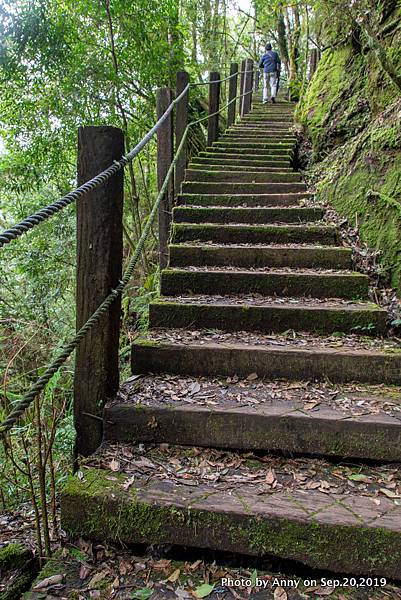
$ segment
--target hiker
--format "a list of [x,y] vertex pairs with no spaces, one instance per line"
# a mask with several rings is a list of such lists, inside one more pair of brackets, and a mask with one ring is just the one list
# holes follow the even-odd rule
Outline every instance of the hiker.
[[269,86],[272,103],[276,103],[275,102],[280,74],[281,62],[278,53],[272,49],[272,45],[268,43],[265,48],[266,50],[265,54],[261,58],[259,64],[259,68],[263,69],[263,103],[267,103],[269,96]]

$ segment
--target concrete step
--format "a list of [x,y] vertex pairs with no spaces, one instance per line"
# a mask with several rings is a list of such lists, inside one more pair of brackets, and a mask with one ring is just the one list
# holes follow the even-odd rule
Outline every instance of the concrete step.
[[273,206],[277,207],[282,206],[296,206],[304,199],[310,197],[310,193],[307,192],[303,193],[269,194],[192,194],[185,193],[177,195],[177,205],[215,206],[228,206],[230,207],[241,206],[245,207],[250,206],[256,206],[260,207]]
[[310,225],[229,225],[207,224],[184,224],[174,223],[172,233],[172,243],[178,243],[192,241],[211,242],[227,244],[305,244],[336,245],[338,237],[336,228],[332,226]]
[[182,185],[182,193],[197,194],[283,194],[305,192],[307,191],[306,185],[302,182],[286,183],[282,182],[270,183],[232,182],[209,182],[185,181]]
[[202,266],[228,266],[242,268],[288,267],[297,268],[314,268],[344,270],[351,270],[351,249],[342,247],[318,246],[258,245],[250,246],[209,244],[205,245],[192,243],[190,244],[170,244],[170,267]]
[[200,207],[181,206],[173,208],[173,219],[175,222],[190,223],[220,223],[224,224],[233,223],[253,223],[257,224],[278,222],[283,223],[296,223],[318,221],[322,219],[323,215],[323,211],[319,208],[300,207],[282,208],[241,208],[219,207]]
[[195,158],[188,166],[189,169],[221,171],[221,170],[234,171],[240,171],[271,172],[292,173],[294,172],[292,168],[288,166],[265,166],[261,160],[260,164],[256,161],[256,165],[250,161],[240,161],[233,159],[215,159]]
[[299,332],[305,331],[323,334],[330,334],[334,332],[351,333],[367,335],[380,335],[386,332],[387,311],[372,303],[347,303],[336,301],[316,302],[293,298],[280,303],[277,299],[254,297],[248,294],[244,297],[217,297],[213,291],[211,296],[206,296],[162,299],[150,304],[150,327],[159,327],[194,329],[206,328],[211,329],[221,329],[227,331],[258,331],[264,333],[273,333],[291,330]]
[[[216,448],[269,451],[313,455],[338,456],[345,458],[393,461],[401,461],[401,423],[396,410],[391,413],[387,407],[394,407],[394,397],[401,391],[398,387],[315,384],[305,381],[292,386],[282,381],[241,380],[229,379],[181,377],[178,383],[174,377],[149,375],[123,384],[121,392],[105,409],[105,438],[110,441],[152,444],[175,444]],[[358,404],[365,407],[365,413],[358,412]]]
[[214,170],[208,171],[204,169],[186,169],[185,174],[185,182],[200,182],[204,183],[225,182],[223,183],[234,182],[239,184],[246,183],[265,183],[270,184],[275,182],[284,183],[297,183],[301,181],[301,177],[299,173],[277,172],[237,171],[230,170],[226,167],[221,167],[221,170],[217,171]]
[[[128,445],[105,444],[101,450],[81,467],[79,473],[68,478],[61,493],[61,527],[71,539],[83,538],[107,544],[171,546],[208,549],[267,558],[271,555],[303,563],[314,568],[358,575],[398,578],[401,568],[401,507],[379,492],[381,468],[365,467],[371,478],[375,492],[365,490],[366,486],[356,483],[354,489],[345,484],[342,493],[338,473],[346,483],[353,471],[319,464],[316,460],[277,462],[270,458],[228,453],[210,453],[200,467],[199,449],[193,448],[182,449],[173,447],[166,450]],[[118,471],[109,467],[112,456],[119,467]],[[275,489],[266,482],[273,480],[277,482]],[[320,488],[308,490],[307,483]],[[311,478],[311,471],[318,476]]]
[[188,267],[163,270],[161,276],[161,293],[166,296],[176,296],[186,294],[219,295],[248,294],[259,294],[268,296],[327,298],[360,299],[366,299],[368,295],[368,276],[359,273],[348,271],[325,271],[296,269],[292,270],[252,270],[223,268],[197,267]]
[[344,341],[337,337],[329,338],[320,338],[305,334],[294,339],[276,334],[274,338],[242,332],[236,333],[198,333],[196,339],[184,330],[168,330],[168,338],[164,330],[151,330],[147,338],[136,340],[132,347],[132,368],[134,374],[165,372],[167,364],[169,373],[195,376],[232,377],[234,374],[241,378],[246,377],[255,372],[259,378],[274,379],[285,379],[289,381],[330,381],[334,383],[345,383],[356,382],[370,384],[378,384],[401,385],[401,353],[399,348],[393,348],[382,342],[375,347],[375,340],[369,338],[369,344],[355,341],[348,336]]
[[276,115],[272,114],[247,114],[242,118],[241,122],[250,123],[262,123],[267,121],[272,122],[293,123],[293,116],[285,114]]

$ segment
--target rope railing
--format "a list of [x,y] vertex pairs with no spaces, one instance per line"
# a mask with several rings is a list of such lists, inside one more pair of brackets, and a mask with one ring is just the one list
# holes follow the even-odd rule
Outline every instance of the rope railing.
[[202,82],[203,81],[197,82],[193,82],[189,84],[190,88],[195,87],[201,86],[210,85],[210,83],[214,84],[219,83],[223,83],[231,79],[239,74],[246,74],[254,72],[259,69],[255,68],[243,71],[237,72],[236,72],[224,78],[217,80],[213,80],[212,82],[208,81]]
[[[135,248],[133,254],[123,275],[117,286],[112,290],[79,330],[67,344],[65,344],[54,360],[47,367],[44,372],[0,424],[0,437],[4,437],[18,421],[35,399],[45,388],[53,376],[68,359],[78,347],[80,343],[107,312],[117,297],[121,295],[133,276],[138,260],[142,252],[145,242],[151,231],[153,223],[167,189],[175,167],[185,145],[189,130],[193,126],[220,113],[234,102],[252,93],[252,88],[244,93],[236,95],[233,99],[213,113],[190,122],[186,127],[157,196],[144,228]],[[170,113],[174,104],[182,98],[189,88],[188,84],[182,92],[171,104],[163,116],[133,150],[123,159],[128,162],[130,156],[134,157],[140,150],[136,152],[146,138],[164,122],[166,113]]]
[[102,185],[134,159],[147,144],[165,121],[175,106],[187,92],[189,88],[189,83],[182,92],[171,103],[162,116],[140,141],[127,155],[123,156],[120,160],[116,161],[106,169],[57,201],[41,209],[37,212],[27,217],[9,229],[3,231],[0,235],[0,248],[21,236],[28,231],[82,197],[87,193]]

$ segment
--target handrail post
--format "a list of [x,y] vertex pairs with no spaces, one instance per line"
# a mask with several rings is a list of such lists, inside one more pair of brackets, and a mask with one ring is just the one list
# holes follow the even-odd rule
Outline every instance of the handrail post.
[[[175,128],[175,147],[178,148],[188,124],[188,111],[189,93],[187,91],[178,103],[176,107]],[[185,176],[185,170],[187,166],[187,142],[185,141],[179,157],[178,156],[175,171],[175,193],[179,193]],[[189,83],[189,74],[185,71],[178,71],[176,77],[176,97],[178,97]]]
[[254,85],[254,92],[257,92],[259,89],[260,75],[260,71],[258,68],[255,72]]
[[[122,275],[122,257],[123,171],[121,170],[104,184],[89,192],[77,202],[77,258],[76,281],[76,326],[78,331],[119,281]],[[121,300],[118,296],[107,312],[80,343],[76,353],[74,380],[74,420],[76,432],[75,456],[86,456],[95,451],[102,441],[103,430],[102,419],[103,408],[107,400],[115,394],[119,386],[119,343]],[[78,128],[78,185],[82,185],[124,155],[124,136],[122,130],[109,126],[92,126]]]
[[230,103],[228,107],[227,118],[227,128],[235,123],[236,107],[236,101],[235,99],[237,94],[238,80],[238,63],[233,62],[230,66],[230,75],[231,77],[229,81],[229,93],[228,102]]
[[240,84],[240,92],[239,111],[240,116],[241,118],[244,114],[244,97],[243,95],[245,91],[245,79],[246,63],[246,59],[241,60]]
[[211,146],[218,139],[219,127],[219,114],[218,114],[220,99],[220,74],[217,72],[210,72],[209,81],[209,98],[208,115],[209,113],[208,122],[208,126],[207,147]]
[[[171,112],[164,122],[159,128],[157,132],[157,174],[158,190],[160,191],[173,159],[173,117]],[[168,246],[174,190],[173,177],[171,177],[166,193],[164,195],[159,208],[159,259],[160,269],[165,268],[168,263]],[[172,92],[168,87],[164,87],[157,90],[156,107],[158,120],[162,116],[172,101]]]
[[245,64],[245,69],[246,71],[244,79],[244,93],[247,93],[244,97],[243,108],[243,115],[249,113],[251,106],[252,98],[253,76],[253,59],[246,59]]

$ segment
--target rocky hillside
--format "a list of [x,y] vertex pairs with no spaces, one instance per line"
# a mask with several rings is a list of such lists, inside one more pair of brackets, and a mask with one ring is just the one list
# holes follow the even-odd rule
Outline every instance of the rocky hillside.
[[[363,35],[357,36],[353,35],[343,44],[335,44],[323,51],[317,70],[298,107],[296,118],[312,142],[311,174],[316,183],[319,199],[328,202],[354,226],[358,226],[361,237],[368,245],[380,251],[379,259],[384,278],[400,291],[401,284],[401,91],[384,69],[376,51]],[[390,60],[397,73],[401,78],[401,38],[400,9],[396,7],[382,19],[377,35],[386,58]]]

